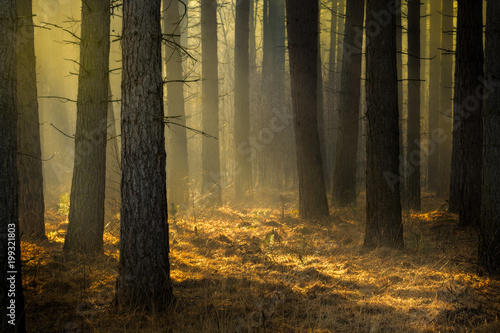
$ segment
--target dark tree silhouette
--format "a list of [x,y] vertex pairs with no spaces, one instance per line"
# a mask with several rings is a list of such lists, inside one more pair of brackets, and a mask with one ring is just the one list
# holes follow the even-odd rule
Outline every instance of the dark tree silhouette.
[[482,1],[470,0],[460,0],[458,4],[455,83],[453,127],[453,139],[450,194],[450,209],[459,213],[459,224],[464,225],[478,225],[480,215],[481,203],[483,123],[482,110],[483,92],[478,92],[483,85],[483,34]]
[[[338,38],[337,34],[338,12],[338,0],[331,0],[331,14],[329,44],[328,71],[328,80],[326,84],[326,113],[325,120],[326,124],[325,135],[325,139],[328,143],[337,142],[336,133],[338,132],[333,130],[337,125],[338,121],[336,104],[337,98],[336,88],[337,84],[337,75],[336,71]],[[334,156],[336,155],[335,146],[332,144],[333,149],[327,149],[326,156],[327,173],[330,173],[326,180],[327,184],[327,189],[331,189],[333,181]]]
[[439,103],[440,107],[440,112],[439,125],[441,133],[438,145],[439,159],[439,184],[438,193],[443,194],[448,194],[450,190],[451,155],[452,131],[453,93],[453,77],[454,51],[454,25],[453,12],[454,0],[442,0],[442,12],[441,16],[442,28],[442,41],[441,46],[442,50],[441,59],[441,82],[440,99]]
[[406,156],[406,183],[406,208],[419,211],[421,207],[420,168],[421,163],[420,130],[420,107],[421,103],[420,96],[420,90],[421,86],[420,77],[420,71],[421,67],[420,60],[420,18],[420,0],[408,0],[408,78],[408,102]]
[[479,254],[480,263],[492,273],[500,274],[500,171],[500,87],[499,83],[500,77],[500,64],[498,60],[500,56],[500,16],[500,1],[487,1],[487,10],[485,65],[485,72],[488,83],[485,87],[487,94],[484,103],[484,153],[482,199]]
[[[201,0],[201,24],[202,46],[202,127],[204,132],[216,137],[219,135],[219,94],[218,84],[217,27],[217,0]],[[220,178],[220,164],[219,141],[211,137],[204,137],[202,139],[202,193],[207,196],[207,204],[212,205],[222,205]]]
[[167,113],[169,117],[176,117],[173,121],[181,126],[172,125],[168,130],[170,136],[168,152],[172,158],[168,159],[169,200],[170,204],[177,205],[186,209],[189,205],[189,189],[188,185],[189,179],[188,157],[186,127],[185,129],[186,122],[184,96],[184,81],[182,64],[181,37],[181,23],[182,17],[179,8],[179,0],[164,0],[164,27],[167,40],[165,51],[167,82]]
[[246,194],[252,185],[252,171],[251,156],[245,153],[245,147],[248,145],[250,132],[250,83],[249,76],[250,72],[249,63],[249,0],[241,0],[236,3],[235,32],[235,52],[234,56],[235,66],[235,97],[234,101],[235,105],[234,133],[235,141],[235,175],[234,181],[236,198],[240,198]]
[[18,177],[16,164],[17,144],[16,62],[16,37],[17,23],[16,2],[12,0],[0,0],[0,7],[0,138],[0,276],[1,280],[0,287],[0,331],[5,333],[18,332],[25,332],[25,325],[24,302],[21,271],[20,248],[18,214]]
[[[371,28],[367,28],[366,55],[367,80],[366,84],[368,128],[367,147],[367,178],[366,182],[367,202],[367,216],[364,246],[371,248],[378,246],[387,246],[397,248],[403,247],[403,228],[401,220],[401,207],[398,169],[399,161],[398,90],[396,49],[396,15],[389,12],[391,0],[368,0],[366,26]],[[382,25],[377,21],[378,15],[381,11],[385,13],[389,19]]]
[[166,156],[165,152],[161,44],[161,0],[144,1],[140,0],[124,0],[123,5],[123,24],[122,51],[123,63],[122,86],[122,116],[121,120],[122,138],[122,200],[119,274],[117,280],[117,298],[119,304],[160,310],[169,303],[173,297],[170,279],[169,254],[169,237],[167,219],[166,178]]
[[365,8],[365,0],[347,0],[346,9],[346,17],[344,43],[344,54],[341,78],[341,90],[339,106],[339,133],[337,142],[336,159],[333,181],[333,198],[334,202],[342,206],[356,203],[356,167],[359,132],[361,75],[363,32],[363,28]]
[[441,60],[441,38],[442,34],[441,1],[430,1],[431,8],[430,19],[430,55],[432,59],[430,60],[429,81],[429,102],[428,106],[429,110],[429,138],[428,152],[429,152],[427,173],[428,171],[428,185],[430,190],[438,191],[439,185],[439,157],[440,153],[438,143],[439,124],[440,112],[440,102]]
[[34,44],[34,32],[31,0],[18,0],[17,5],[18,22],[17,51],[17,84],[18,128],[18,149],[17,162],[19,178],[19,218],[20,232],[25,236],[36,239],[46,239],[45,231],[44,216],[45,211],[43,187],[42,162],[40,135],[40,125],[38,108],[36,78],[36,62]]
[[286,0],[289,54],[290,58],[290,69],[294,118],[299,182],[299,214],[305,218],[317,216],[328,216],[329,212],[326,194],[320,147],[317,122],[317,75],[318,43],[318,2],[305,0]]
[[77,118],[75,141],[75,154],[67,232],[64,245],[65,250],[86,253],[102,252],[103,242],[105,189],[106,165],[107,121],[109,83],[110,13],[110,1],[90,0],[82,3],[82,17],[80,47],[80,65],[78,85]]

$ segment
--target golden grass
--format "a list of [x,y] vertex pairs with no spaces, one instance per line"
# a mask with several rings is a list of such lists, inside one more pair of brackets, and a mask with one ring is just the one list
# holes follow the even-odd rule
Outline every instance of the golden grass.
[[435,210],[445,201],[425,193],[423,214],[404,214],[406,248],[402,252],[384,248],[366,252],[362,247],[365,214],[362,194],[357,206],[334,211],[330,218],[310,222],[298,218],[293,194],[288,196],[284,204],[278,198],[275,205],[248,207],[236,204],[213,210],[179,213],[170,227],[171,259],[171,272],[176,302],[167,312],[150,314],[139,311],[130,312],[114,306],[114,289],[118,263],[118,229],[115,223],[105,230],[105,254],[95,258],[62,253],[66,222],[58,210],[47,213],[49,241],[38,243],[22,242],[27,309],[27,325],[30,332],[360,332],[500,332],[500,282],[484,274],[476,264],[477,237],[473,231],[457,228],[455,215]]

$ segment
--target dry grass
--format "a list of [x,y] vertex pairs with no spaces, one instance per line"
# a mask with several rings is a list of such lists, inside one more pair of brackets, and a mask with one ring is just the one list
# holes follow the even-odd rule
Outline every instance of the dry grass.
[[49,241],[35,244],[23,242],[24,275],[26,291],[28,330],[32,332],[371,332],[500,332],[500,282],[484,275],[476,265],[477,238],[472,230],[459,229],[456,225],[456,216],[435,210],[445,201],[427,194],[424,198],[424,214],[404,214],[406,250],[396,251],[384,248],[369,252],[363,250],[364,206],[362,194],[358,206],[334,211],[330,218],[316,221],[298,219],[293,194],[287,194],[282,201],[276,194],[273,204],[235,209],[227,206],[218,210],[189,212],[171,219],[171,268],[176,302],[168,312],[152,314],[126,311],[113,305],[118,258],[117,224],[108,226],[105,238],[105,255],[95,258],[64,254],[62,250],[66,223],[60,209],[47,212]]

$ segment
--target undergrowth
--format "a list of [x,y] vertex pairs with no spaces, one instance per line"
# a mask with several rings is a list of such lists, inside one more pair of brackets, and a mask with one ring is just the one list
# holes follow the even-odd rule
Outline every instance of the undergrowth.
[[28,330],[34,332],[349,332],[500,332],[500,283],[484,274],[476,264],[477,236],[472,230],[458,228],[456,216],[439,210],[444,200],[427,193],[423,199],[424,209],[422,214],[404,213],[405,237],[405,250],[399,251],[383,248],[368,252],[362,248],[364,225],[364,197],[360,196],[357,208],[334,209],[330,218],[318,220],[300,220],[295,203],[287,203],[278,193],[275,207],[258,206],[238,208],[227,206],[213,210],[175,212],[175,222],[170,225],[171,273],[176,301],[168,311],[154,314],[127,310],[114,306],[114,291],[118,265],[119,223],[106,223],[104,254],[95,258],[63,253],[62,248],[67,223],[64,209],[56,207],[46,213],[48,241],[36,243],[22,241],[22,254]]

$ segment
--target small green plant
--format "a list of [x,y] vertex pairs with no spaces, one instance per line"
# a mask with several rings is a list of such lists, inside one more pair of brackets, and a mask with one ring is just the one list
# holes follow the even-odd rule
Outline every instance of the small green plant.
[[70,197],[68,193],[65,193],[60,196],[59,201],[57,208],[58,208],[58,212],[60,215],[67,216],[69,213],[70,201]]

